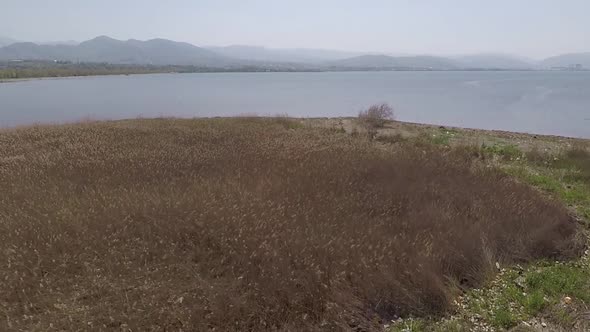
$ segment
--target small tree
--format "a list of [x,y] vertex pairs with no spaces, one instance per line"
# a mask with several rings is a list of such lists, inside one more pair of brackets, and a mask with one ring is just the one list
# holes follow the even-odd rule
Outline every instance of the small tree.
[[371,105],[369,108],[360,112],[358,117],[361,123],[366,129],[368,134],[371,139],[375,137],[379,128],[383,128],[385,123],[389,120],[393,120],[395,117],[393,108],[387,103]]

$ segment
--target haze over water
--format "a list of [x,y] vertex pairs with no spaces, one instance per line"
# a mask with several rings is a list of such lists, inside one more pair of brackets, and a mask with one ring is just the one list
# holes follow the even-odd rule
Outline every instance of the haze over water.
[[0,84],[0,127],[39,123],[56,123],[76,121],[83,119],[115,119],[164,116],[197,117],[287,114],[294,117],[325,117],[356,116],[360,109],[374,103],[386,102],[395,107],[397,119],[404,121],[466,127],[590,138],[590,72],[358,72],[165,74],[129,76],[115,76],[36,80]]

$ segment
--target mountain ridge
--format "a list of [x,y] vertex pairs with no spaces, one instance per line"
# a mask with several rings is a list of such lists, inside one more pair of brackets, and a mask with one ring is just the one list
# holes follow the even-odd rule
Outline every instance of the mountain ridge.
[[425,69],[432,69],[447,70],[460,68],[453,61],[447,58],[434,56],[401,56],[397,57],[393,56],[376,54],[378,55],[365,55],[334,61],[327,63],[330,67],[341,68],[357,68],[380,69],[404,69],[408,68]]
[[225,66],[232,64],[233,60],[205,49],[186,43],[162,39],[154,39],[143,41],[131,39],[126,41],[114,39],[107,36],[98,36],[98,37],[82,42],[77,45],[43,45],[27,42],[16,43],[0,48],[0,60],[53,60],[83,62],[102,62],[118,64],[165,65]]
[[571,53],[563,54],[547,58],[542,61],[541,65],[548,68],[553,67],[567,67],[579,64],[586,68],[590,68],[590,52],[581,52],[579,53]]
[[485,68],[492,69],[496,68],[501,69],[533,69],[536,65],[534,60],[530,59],[525,59],[516,56],[504,54],[483,53],[479,54],[472,54],[459,56],[452,58],[466,68]]
[[160,38],[156,38],[144,41],[135,39],[119,40],[103,35],[83,42],[63,42],[43,43],[21,42],[5,37],[0,37],[0,61],[25,60],[60,61],[148,65],[185,65],[209,67],[248,66],[292,67],[302,70],[310,69],[377,70],[411,69],[424,70],[442,70],[477,69],[486,70],[501,69],[512,70],[549,69],[553,67],[569,67],[578,64],[590,69],[590,52],[564,54],[537,61],[512,55],[488,53],[454,56],[416,55],[396,55],[365,52],[353,52],[324,49],[302,48],[279,49],[260,46],[239,45],[199,47],[189,43]]
[[243,59],[263,61],[286,62],[317,63],[324,61],[328,61],[352,57],[364,54],[363,52],[354,52],[324,49],[304,48],[271,48],[263,46],[243,45],[231,45],[227,46],[210,46],[205,48],[225,56],[239,59]]

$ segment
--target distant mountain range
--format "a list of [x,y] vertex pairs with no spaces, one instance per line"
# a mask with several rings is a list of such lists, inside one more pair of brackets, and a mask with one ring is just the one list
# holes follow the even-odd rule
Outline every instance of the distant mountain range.
[[387,69],[409,69],[413,68],[418,69],[433,69],[446,70],[457,69],[462,66],[448,58],[432,56],[406,56],[398,57],[383,55],[363,55],[356,57],[333,61],[327,63],[330,67],[339,68],[352,68]]
[[38,60],[82,62],[94,62],[118,64],[155,65],[185,65],[209,67],[254,66],[272,67],[289,66],[296,69],[369,70],[385,70],[408,69],[426,70],[491,69],[542,69],[556,67],[568,67],[578,64],[590,69],[590,53],[565,54],[540,61],[536,61],[503,54],[484,54],[449,57],[423,55],[411,56],[395,56],[384,54],[374,54],[316,49],[276,49],[263,47],[238,45],[223,47],[198,47],[192,44],[164,39],[155,39],[143,41],[133,39],[125,41],[115,39],[105,36],[101,36],[88,41],[77,43],[73,41],[42,43],[20,42],[13,39],[0,37],[0,61],[23,60]]
[[267,62],[300,63],[317,63],[348,58],[363,55],[363,53],[357,52],[351,52],[332,50],[298,48],[300,49],[275,49],[258,46],[236,45],[222,47],[206,47],[210,50],[224,56],[244,60],[253,60]]
[[208,50],[186,43],[172,41],[164,39],[155,39],[146,41],[132,40],[122,41],[103,36],[75,45],[40,45],[33,43],[16,43],[0,48],[0,60],[54,60],[78,62],[102,62],[118,64],[183,65],[218,66],[231,64],[233,60]]
[[64,41],[54,41],[38,42],[35,44],[42,45],[76,45],[80,44],[79,42],[71,40],[66,40]]
[[579,64],[586,68],[590,68],[590,52],[588,53],[580,53],[566,54],[548,58],[541,62],[542,66],[547,67],[566,67],[572,65]]
[[536,67],[535,61],[531,59],[525,59],[510,55],[498,54],[478,54],[474,55],[470,55],[455,57],[454,60],[462,67],[468,68],[507,69],[528,69]]
[[[42,45],[75,45],[79,44],[79,42],[71,40],[66,40],[68,41],[54,41],[38,42],[35,44]],[[0,36],[0,47],[7,46],[12,44],[22,42],[11,38]]]

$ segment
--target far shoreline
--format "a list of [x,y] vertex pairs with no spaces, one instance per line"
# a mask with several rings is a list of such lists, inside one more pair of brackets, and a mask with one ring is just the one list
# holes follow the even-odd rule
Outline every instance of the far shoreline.
[[168,72],[164,71],[160,72],[131,73],[113,73],[81,75],[57,76],[37,76],[17,78],[4,78],[0,79],[0,83],[8,83],[23,82],[37,80],[66,79],[89,77],[120,76],[136,76],[155,75],[178,74],[259,74],[282,73],[343,73],[356,72],[363,73],[386,72],[476,72],[541,72],[570,73],[575,72],[586,73],[590,72],[590,70],[580,70],[576,71],[541,69],[464,69],[442,70],[433,69],[431,70],[410,69],[406,70],[359,69],[360,70],[265,70],[254,71],[240,70],[216,70],[206,71],[184,72]]

